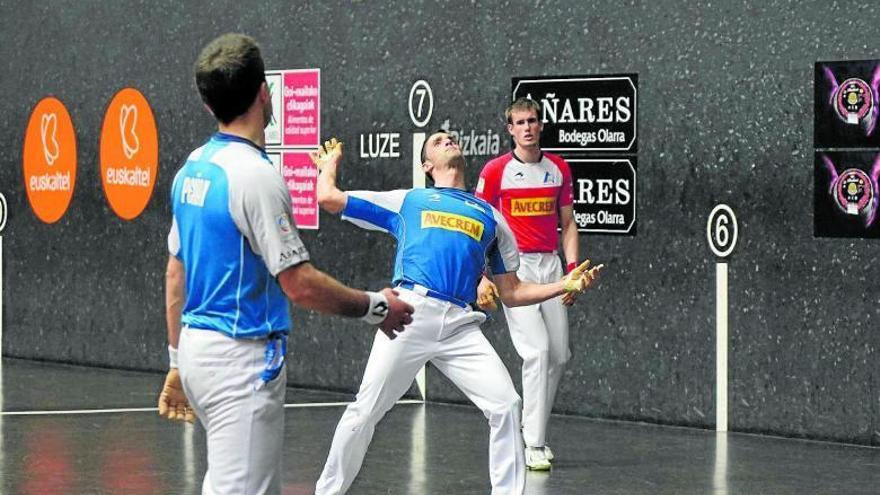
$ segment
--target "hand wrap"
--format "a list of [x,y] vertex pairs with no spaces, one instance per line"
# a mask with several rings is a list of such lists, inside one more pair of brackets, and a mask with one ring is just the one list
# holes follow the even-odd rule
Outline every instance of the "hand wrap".
[[369,306],[365,315],[361,317],[362,320],[371,325],[378,325],[384,321],[388,314],[389,306],[386,296],[380,293],[374,292],[365,292],[369,297]]

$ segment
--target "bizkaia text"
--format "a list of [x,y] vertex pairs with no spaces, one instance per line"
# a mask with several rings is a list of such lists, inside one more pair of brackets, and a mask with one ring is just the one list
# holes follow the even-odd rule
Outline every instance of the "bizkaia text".
[[447,131],[459,144],[463,156],[473,156],[496,155],[500,152],[500,135],[494,132],[490,129],[483,131],[473,129],[469,130],[460,129],[455,129],[456,126],[450,122],[450,119],[446,119],[439,128]]
[[[542,122],[547,123],[626,123],[632,119],[632,100],[631,96],[601,97],[558,98],[555,93],[546,93],[541,100],[542,112]],[[532,95],[528,93],[527,98],[532,99]]]

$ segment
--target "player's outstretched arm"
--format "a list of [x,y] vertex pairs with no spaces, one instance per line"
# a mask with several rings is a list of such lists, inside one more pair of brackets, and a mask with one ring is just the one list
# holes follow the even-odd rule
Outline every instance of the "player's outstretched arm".
[[511,272],[494,276],[494,280],[501,298],[505,305],[512,307],[536,304],[551,298],[570,293],[581,293],[593,285],[597,279],[604,265],[599,265],[591,269],[587,269],[591,261],[587,260],[557,282],[546,284],[538,284],[522,281],[518,277],[515,272]]
[[561,295],[565,292],[562,281],[548,284],[538,284],[520,280],[515,271],[502,274],[494,275],[493,279],[496,285],[501,299],[507,307],[513,307],[537,304],[551,298]]
[[343,143],[335,138],[332,138],[316,151],[309,153],[310,158],[319,170],[319,174],[316,187],[316,194],[318,203],[323,210],[336,214],[343,210],[347,202],[347,194],[336,186],[337,169],[342,157],[343,149]]
[[278,280],[286,295],[297,305],[320,312],[350,317],[359,317],[371,324],[376,325],[391,338],[395,337],[394,332],[403,331],[403,326],[412,322],[413,307],[397,297],[397,293],[388,287],[379,293],[370,293],[350,288],[327,274],[317,269],[309,262],[304,262],[286,269],[279,274]]

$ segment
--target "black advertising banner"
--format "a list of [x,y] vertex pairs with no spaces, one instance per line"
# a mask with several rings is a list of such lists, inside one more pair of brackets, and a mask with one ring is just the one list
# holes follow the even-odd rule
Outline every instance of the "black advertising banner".
[[636,232],[636,205],[637,161],[636,157],[619,158],[571,159],[567,160],[572,170],[574,203],[574,216],[579,232],[625,234],[634,236]]
[[637,153],[638,148],[637,135],[638,74],[620,74],[622,75],[516,77],[512,79],[512,91],[513,99],[524,97],[535,100],[541,107],[541,118],[544,124],[540,145],[545,150],[566,157],[582,156],[595,152]]
[[570,165],[574,186],[574,213],[579,232],[630,235],[636,235],[636,183],[638,140],[638,74],[613,74],[608,75],[516,77],[512,79],[512,100],[523,97],[534,100],[539,104],[543,130],[541,134],[540,145],[543,150],[563,156]]
[[878,99],[880,95],[880,60],[816,62],[814,73],[814,145],[816,149],[814,163],[814,237],[829,237],[880,238],[880,231],[876,219],[877,210],[878,178],[880,174],[880,139]]
[[880,175],[880,152],[876,151],[816,151],[815,156],[814,179],[814,235],[824,237],[845,237],[880,238],[877,216],[878,175]]
[[819,62],[815,63],[814,80],[814,147],[819,148],[873,148],[880,147],[880,129],[878,129],[878,84],[880,84],[880,60],[864,60],[857,61]]

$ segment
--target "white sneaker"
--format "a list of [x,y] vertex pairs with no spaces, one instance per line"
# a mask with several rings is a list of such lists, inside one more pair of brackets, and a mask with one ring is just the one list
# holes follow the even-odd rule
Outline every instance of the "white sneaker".
[[550,462],[546,456],[544,448],[538,447],[539,448],[527,447],[525,449],[525,462],[528,469],[535,471],[548,471],[552,468]]
[[545,456],[547,460],[552,462],[553,461],[555,457],[552,451],[549,446],[550,445],[545,445],[543,449],[544,451]]

